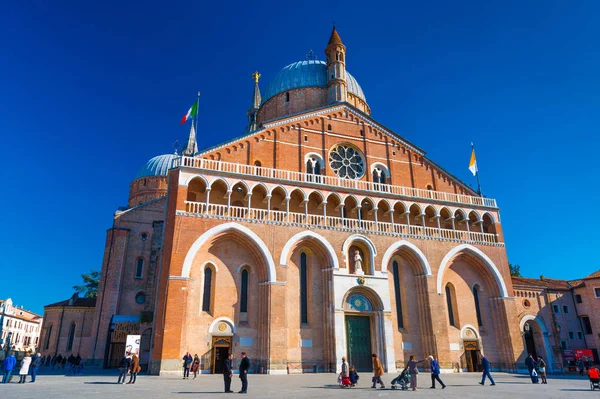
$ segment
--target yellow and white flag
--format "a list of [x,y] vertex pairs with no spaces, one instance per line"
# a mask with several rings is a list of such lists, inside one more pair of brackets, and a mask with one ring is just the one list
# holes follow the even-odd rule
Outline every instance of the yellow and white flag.
[[478,171],[476,157],[474,149],[472,149],[472,152],[469,165],[469,169],[475,177]]

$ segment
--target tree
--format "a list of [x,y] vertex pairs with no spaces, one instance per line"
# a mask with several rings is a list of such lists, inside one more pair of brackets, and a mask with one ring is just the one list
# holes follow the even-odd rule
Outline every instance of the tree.
[[90,270],[90,273],[80,275],[83,279],[84,285],[77,285],[73,287],[77,293],[82,294],[86,298],[93,298],[97,297],[97,294],[100,276],[100,272],[96,270]]
[[510,275],[516,277],[522,277],[521,273],[520,272],[520,265],[515,265],[511,263],[509,263]]

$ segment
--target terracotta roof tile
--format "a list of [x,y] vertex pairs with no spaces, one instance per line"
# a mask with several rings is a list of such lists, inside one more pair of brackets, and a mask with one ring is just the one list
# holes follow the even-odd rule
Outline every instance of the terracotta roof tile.
[[585,279],[587,279],[600,278],[600,270],[597,271],[591,274],[584,278]]
[[[96,298],[77,298],[71,306],[78,307],[95,307],[96,303]],[[52,307],[69,306],[70,299],[43,306],[46,308],[47,307]]]
[[562,289],[566,290],[570,289],[568,282],[564,280],[545,278],[543,280],[539,279],[531,278],[517,277],[511,276],[512,284],[518,286],[529,286],[542,287],[550,289]]

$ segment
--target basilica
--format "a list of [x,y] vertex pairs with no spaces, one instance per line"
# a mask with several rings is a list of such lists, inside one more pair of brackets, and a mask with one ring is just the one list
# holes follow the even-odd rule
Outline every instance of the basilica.
[[[495,369],[512,370],[524,357],[524,344],[507,258],[498,205],[494,199],[481,196],[427,156],[424,151],[374,119],[363,88],[348,70],[347,49],[335,27],[324,49],[324,61],[312,57],[284,66],[261,91],[258,72],[253,75],[254,85],[245,133],[210,149],[198,149],[194,125],[181,151],[151,158],[130,184],[128,205],[116,211],[112,227],[107,232],[98,296],[92,310],[77,310],[77,298],[47,310],[41,341],[47,349],[58,348],[70,338],[53,338],[61,312],[64,331],[80,326],[82,358],[106,367],[116,366],[124,352],[126,334],[140,334],[142,366],[157,375],[180,372],[184,352],[200,355],[202,373],[219,373],[228,354],[248,353],[254,373],[335,372],[344,356],[359,370],[371,371],[371,353],[378,354],[387,372],[394,373],[414,354],[419,360],[433,354],[445,371],[476,371],[484,354]],[[89,317],[81,327],[80,317]]]

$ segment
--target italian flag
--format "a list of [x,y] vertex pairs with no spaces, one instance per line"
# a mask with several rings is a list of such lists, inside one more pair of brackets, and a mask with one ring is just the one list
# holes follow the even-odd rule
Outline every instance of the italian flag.
[[196,101],[190,108],[182,119],[180,123],[181,124],[183,124],[189,120],[195,117],[197,114],[198,103]]

